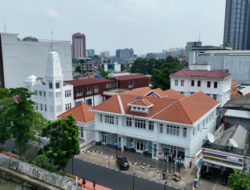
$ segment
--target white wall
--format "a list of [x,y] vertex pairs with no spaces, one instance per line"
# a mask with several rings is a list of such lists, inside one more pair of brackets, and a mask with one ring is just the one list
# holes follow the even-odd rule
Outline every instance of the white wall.
[[[17,41],[17,34],[9,34],[1,33],[2,44],[3,58],[3,62],[5,82],[5,87],[8,88],[23,87],[24,85],[23,81],[32,74],[38,76],[45,76],[45,74],[47,59],[48,54],[51,49],[51,42],[39,42]],[[69,41],[64,41],[60,42],[53,42],[53,49],[58,52],[60,59],[64,77],[64,80],[72,80],[72,70],[71,49],[71,45]]]

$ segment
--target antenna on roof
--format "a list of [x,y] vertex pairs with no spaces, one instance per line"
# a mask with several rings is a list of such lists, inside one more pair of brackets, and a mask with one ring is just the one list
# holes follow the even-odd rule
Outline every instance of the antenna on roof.
[[200,42],[200,38],[201,36],[200,31],[199,29],[198,38],[199,43]]
[[53,29],[51,32],[51,51],[53,51]]

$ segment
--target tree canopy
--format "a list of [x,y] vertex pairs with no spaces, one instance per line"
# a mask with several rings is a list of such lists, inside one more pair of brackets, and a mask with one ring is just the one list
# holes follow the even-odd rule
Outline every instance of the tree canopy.
[[176,71],[180,70],[181,66],[174,61],[173,62],[169,62],[163,63],[159,69],[153,69],[153,73],[150,79],[150,81],[153,86],[153,88],[160,88],[164,90],[169,89],[170,87],[170,76],[171,74],[176,72]]
[[0,115],[1,113],[0,121],[0,131],[1,129],[0,138],[0,143],[3,144],[7,139],[11,137],[15,139],[15,144],[19,151],[22,152],[25,150],[26,144],[30,141],[28,140],[34,139],[34,135],[38,133],[42,126],[46,124],[47,120],[39,113],[35,112],[34,107],[33,108],[34,102],[30,98],[32,94],[28,89],[24,88],[14,88],[16,89],[4,90],[0,90],[0,94],[5,98],[0,99]]
[[64,119],[59,119],[55,121],[51,122],[45,127],[44,127],[42,131],[42,135],[50,138],[49,143],[44,147],[45,153],[50,163],[53,163],[59,169],[63,169],[67,166],[68,160],[74,157],[74,155],[81,153],[80,152],[79,145],[79,141],[78,137],[79,133],[78,127],[76,126],[74,117],[70,114]]
[[157,59],[149,58],[151,59],[145,58],[140,58],[136,59],[136,60],[133,64],[131,68],[131,72],[134,73],[140,73],[148,75],[152,75],[153,73],[153,69],[160,69],[163,64],[165,63],[172,62],[177,64],[178,62],[178,60],[177,59],[170,56],[169,56],[165,59]]
[[229,176],[229,180],[228,182],[230,187],[234,190],[250,190],[250,173],[246,174],[240,171],[235,170],[234,173],[233,173]]

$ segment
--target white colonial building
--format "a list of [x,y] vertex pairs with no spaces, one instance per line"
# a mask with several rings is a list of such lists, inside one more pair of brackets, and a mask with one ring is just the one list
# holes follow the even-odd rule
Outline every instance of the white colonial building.
[[48,54],[45,76],[44,75],[44,80],[33,75],[29,76],[25,81],[25,85],[30,91],[34,93],[31,98],[35,103],[35,110],[43,114],[43,116],[49,120],[53,120],[57,119],[57,116],[66,111],[71,109],[74,105],[73,90],[73,86],[69,84],[63,83],[63,77],[62,70],[58,53],[53,51]]
[[200,65],[194,64],[196,65],[190,65],[190,69],[187,69],[178,71],[170,76],[171,80],[171,89],[173,89],[187,96],[196,92],[201,91],[218,101],[220,102],[221,106],[223,106],[229,99],[230,101],[231,85],[231,74],[222,70],[210,70],[210,65]]
[[[164,97],[158,97],[159,93],[152,91],[148,93],[146,88],[141,90],[134,90],[129,93],[124,93],[113,96],[99,105],[93,108],[95,115],[96,142],[100,142],[104,144],[114,145],[116,142],[122,151],[126,150],[135,151],[146,155],[150,155],[153,159],[157,159],[162,158],[174,160],[180,160],[187,167],[190,161],[200,149],[207,137],[207,134],[214,131],[216,124],[216,109],[220,103],[200,91],[187,97],[173,90],[164,91]],[[142,96],[138,96],[140,91],[142,92]]]

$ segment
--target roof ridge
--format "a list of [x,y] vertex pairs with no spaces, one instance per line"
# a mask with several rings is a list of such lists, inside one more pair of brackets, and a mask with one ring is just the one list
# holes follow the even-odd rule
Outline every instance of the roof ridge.
[[184,112],[187,117],[189,121],[189,122],[193,124],[193,123],[190,118],[183,106],[180,100],[179,103],[181,107],[184,111]]
[[150,118],[152,118],[159,114],[163,111],[165,110],[177,102],[177,100],[173,100],[175,101],[171,103],[158,112],[151,116]]
[[124,114],[125,113],[122,101],[120,95],[118,93],[117,97],[120,109],[122,114]]

